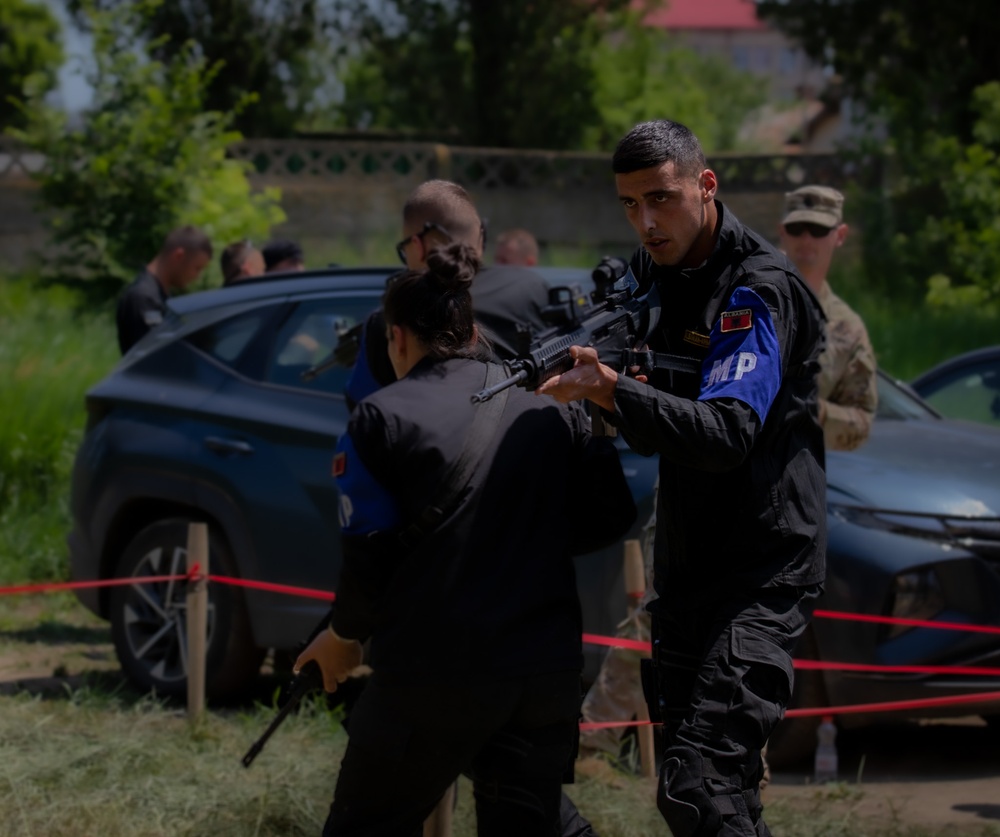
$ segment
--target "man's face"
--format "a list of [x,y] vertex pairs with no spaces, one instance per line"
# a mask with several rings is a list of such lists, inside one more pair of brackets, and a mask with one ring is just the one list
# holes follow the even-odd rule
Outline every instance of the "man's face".
[[706,208],[713,201],[717,186],[715,174],[706,168],[696,176],[677,174],[675,163],[669,161],[658,166],[623,174],[616,174],[616,188],[628,220],[638,234],[641,242],[656,264],[686,267],[699,265],[710,253],[714,235],[714,227]]
[[[820,225],[800,224],[779,225],[779,245],[800,272],[826,277],[835,249],[842,245],[847,233],[847,225],[843,224],[826,229]],[[826,233],[818,236],[813,233],[822,233]]]
[[185,288],[196,281],[210,261],[211,256],[201,251],[189,252],[179,249],[173,252],[170,260],[172,269],[170,280],[171,287],[179,290]]

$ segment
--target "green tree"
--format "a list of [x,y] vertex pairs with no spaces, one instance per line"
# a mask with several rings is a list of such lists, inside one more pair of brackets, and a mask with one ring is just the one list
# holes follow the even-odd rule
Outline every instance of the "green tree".
[[29,0],[0,0],[0,133],[5,127],[24,125],[23,111],[14,103],[28,96],[46,93],[54,87],[58,70],[63,62],[60,25],[47,8]]
[[[186,57],[192,50],[214,70],[204,89],[203,104],[208,111],[235,112],[233,127],[248,137],[279,137],[292,135],[308,114],[315,94],[329,79],[329,67],[319,59],[326,44],[318,0],[173,0],[151,6],[137,29],[151,43],[150,55],[163,62]],[[100,7],[106,10],[133,5],[133,0],[100,0]],[[256,95],[252,106],[241,107],[247,92]],[[76,9],[87,6],[86,0],[70,0]]]
[[994,0],[968,0],[949,4],[926,0],[757,0],[759,17],[773,23],[799,43],[815,61],[832,64],[842,79],[846,94],[865,105],[870,115],[887,121],[894,145],[905,151],[910,143],[919,149],[928,130],[939,135],[954,134],[964,141],[971,141],[976,115],[972,103],[972,90],[987,82],[1000,78],[1000,50],[996,50],[1000,29]]
[[928,299],[933,305],[946,306],[990,307],[995,311],[1000,310],[1000,80],[976,88],[971,99],[978,118],[973,126],[974,143],[963,144],[955,137],[943,137],[930,145],[930,168],[943,174],[944,205],[940,214],[928,218],[919,236],[945,252],[945,261],[951,268],[951,274],[939,273],[930,278]]
[[351,45],[341,76],[345,91],[337,120],[342,127],[382,129],[483,146],[502,147],[574,148],[580,146],[587,128],[600,119],[595,103],[596,74],[592,57],[605,32],[617,25],[628,0],[537,2],[525,0],[389,0],[375,5],[364,0],[339,0],[335,17],[341,42]]
[[593,61],[596,79],[594,102],[599,116],[597,123],[586,130],[584,146],[592,150],[608,150],[636,123],[658,118],[669,118],[687,125],[698,136],[707,152],[731,151],[738,147],[738,131],[749,115],[766,101],[764,87],[756,77],[735,70],[721,58],[700,56],[692,50],[681,46],[666,31],[642,25],[640,16],[631,16],[622,29],[606,36],[593,52]]
[[[759,14],[799,42],[813,59],[833,67],[859,115],[860,138],[851,150],[863,161],[882,159],[888,173],[881,193],[865,192],[854,205],[861,208],[865,267],[870,283],[896,295],[920,299],[932,275],[940,298],[943,276],[959,286],[988,280],[967,249],[988,242],[995,216],[970,217],[966,211],[981,202],[974,192],[991,190],[989,176],[980,187],[962,177],[962,165],[976,167],[991,150],[975,136],[982,119],[983,100],[973,92],[1000,77],[1000,51],[996,50],[1000,28],[994,0],[968,0],[947,5],[926,0],[757,0]],[[960,227],[970,237],[963,243],[948,240]]]
[[138,28],[151,5],[150,1],[108,11],[89,11],[89,23],[94,39],[94,65],[87,78],[94,90],[94,102],[75,127],[64,112],[34,101],[26,110],[28,126],[16,135],[46,156],[47,164],[39,174],[41,200],[52,221],[52,254],[46,261],[51,278],[83,288],[94,301],[111,298],[158,250],[168,230],[183,223],[196,223],[219,244],[245,237],[265,238],[271,225],[284,219],[276,189],[252,193],[248,177],[249,165],[226,157],[226,147],[241,137],[229,127],[233,114],[203,110],[203,95],[215,72],[191,45],[167,63],[153,60],[136,48]]

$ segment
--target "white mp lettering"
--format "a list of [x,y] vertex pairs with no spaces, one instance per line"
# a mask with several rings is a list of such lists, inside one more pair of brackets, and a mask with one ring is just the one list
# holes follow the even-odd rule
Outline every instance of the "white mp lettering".
[[754,370],[757,364],[757,358],[754,353],[740,352],[734,376],[735,380],[740,380],[744,374]]
[[728,380],[730,368],[734,357],[735,356],[731,355],[723,360],[714,362],[708,379],[707,386],[711,386],[716,383],[724,382]]
[[353,513],[353,505],[349,496],[345,494],[341,494],[339,500],[339,511],[338,515],[341,528],[348,528],[350,524]]

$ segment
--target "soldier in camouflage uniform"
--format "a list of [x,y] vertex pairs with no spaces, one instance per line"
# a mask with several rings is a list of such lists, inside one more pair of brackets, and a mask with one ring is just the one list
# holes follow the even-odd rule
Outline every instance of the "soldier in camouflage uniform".
[[[780,245],[819,300],[827,319],[827,346],[820,358],[819,393],[819,418],[824,430],[825,447],[830,450],[854,450],[868,438],[877,403],[875,358],[863,320],[830,289],[827,276],[834,251],[844,243],[849,228],[842,220],[844,195],[829,187],[809,185],[786,194],[786,211],[779,228]],[[611,647],[606,656],[597,679],[585,698],[582,711],[584,722],[626,721],[639,714],[644,703],[638,664],[644,653],[634,650]],[[588,731],[581,734],[580,753],[582,757],[603,753],[618,758],[624,726]],[[617,636],[634,640],[650,641],[650,616],[642,607],[620,624]],[[643,548],[648,578],[651,573],[654,515],[644,531]],[[765,785],[770,774],[765,765]]]
[[819,417],[824,429],[825,444],[828,450],[853,450],[863,443],[869,434],[877,403],[875,358],[865,326],[860,317],[830,289],[827,276],[834,251],[844,244],[849,229],[842,219],[844,196],[835,189],[811,184],[786,194],[786,212],[779,228],[780,246],[796,266],[800,274],[819,299],[827,319],[827,346],[820,359],[821,369],[819,380]]

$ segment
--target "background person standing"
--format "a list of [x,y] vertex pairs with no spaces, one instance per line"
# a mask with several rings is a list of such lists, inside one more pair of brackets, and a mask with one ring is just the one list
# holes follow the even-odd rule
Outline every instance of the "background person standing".
[[834,252],[844,244],[848,234],[848,225],[843,222],[844,196],[834,188],[818,185],[807,185],[786,194],[785,214],[779,226],[780,245],[818,298],[827,319],[827,343],[820,360],[819,387],[819,418],[824,430],[825,446],[832,450],[854,450],[868,438],[877,406],[877,389],[876,360],[864,322],[830,287],[828,275]]
[[172,231],[167,235],[159,252],[139,273],[119,297],[116,314],[117,334],[120,349],[123,355],[154,326],[162,321],[170,294],[184,289],[197,280],[212,258],[212,245],[207,235],[193,226],[183,226]]

